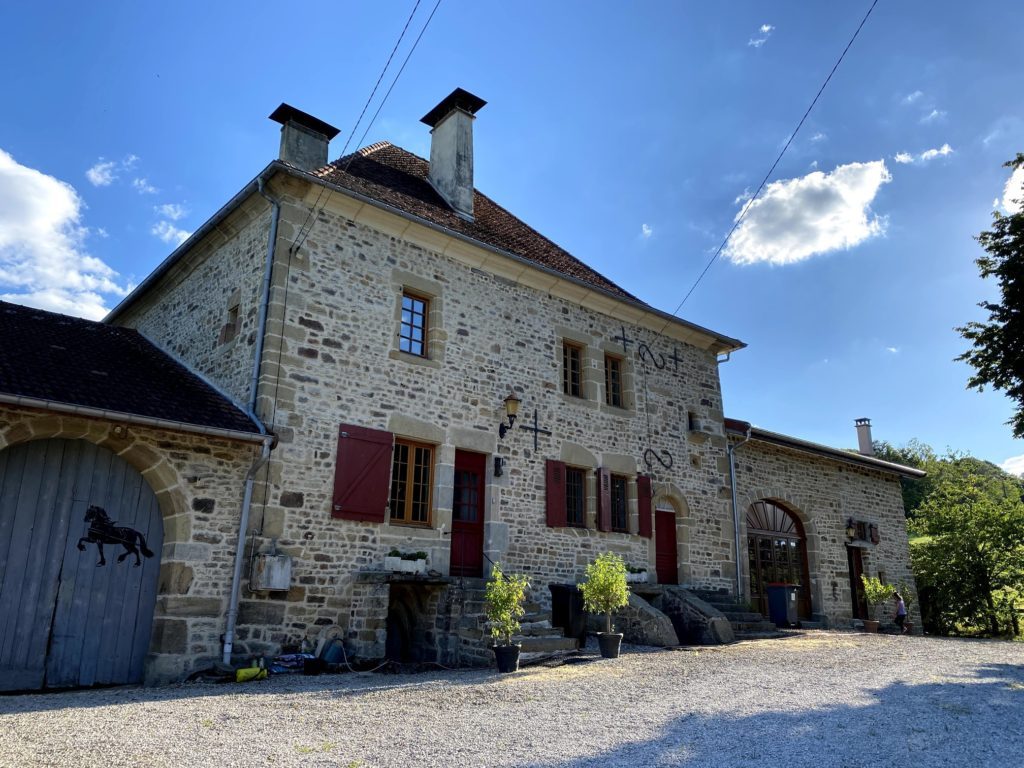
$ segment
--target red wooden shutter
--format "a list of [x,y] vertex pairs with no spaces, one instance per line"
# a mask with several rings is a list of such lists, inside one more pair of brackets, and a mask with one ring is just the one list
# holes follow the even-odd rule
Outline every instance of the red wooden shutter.
[[339,432],[332,512],[332,517],[381,523],[385,521],[388,502],[393,442],[393,433],[351,425],[340,425]]
[[567,523],[566,510],[565,463],[549,459],[546,463],[546,522],[549,527],[565,527]]
[[643,537],[652,538],[652,486],[650,477],[642,475],[638,475],[636,479],[637,489],[639,519],[638,528],[638,534]]
[[612,527],[610,470],[606,468],[600,468],[597,472],[598,487],[597,504],[597,527],[599,531],[611,531]]

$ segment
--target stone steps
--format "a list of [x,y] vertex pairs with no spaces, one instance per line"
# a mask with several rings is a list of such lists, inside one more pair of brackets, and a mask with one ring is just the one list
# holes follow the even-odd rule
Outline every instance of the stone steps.
[[522,644],[521,654],[549,653],[563,651],[577,651],[577,641],[573,638],[565,638],[559,633],[542,636],[520,635],[513,636],[513,643]]

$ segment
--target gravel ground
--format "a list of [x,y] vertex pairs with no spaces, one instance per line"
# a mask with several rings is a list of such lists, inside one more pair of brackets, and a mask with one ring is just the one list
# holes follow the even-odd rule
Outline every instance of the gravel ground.
[[1012,766],[1024,766],[1024,644],[821,632],[803,635],[710,648],[653,651],[627,646],[619,660],[602,660],[592,655],[577,663],[527,669],[505,677],[489,671],[439,671],[412,675],[348,674],[316,677],[286,676],[240,685],[186,684],[155,689],[129,688],[0,697],[0,766],[345,766],[352,768],[407,766],[786,766]]

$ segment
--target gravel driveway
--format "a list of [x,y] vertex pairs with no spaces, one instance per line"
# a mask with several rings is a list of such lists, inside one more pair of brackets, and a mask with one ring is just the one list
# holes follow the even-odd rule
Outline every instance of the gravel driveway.
[[1024,766],[1024,644],[821,632],[804,635],[711,648],[654,651],[628,647],[620,660],[586,659],[557,667],[535,667],[502,677],[489,671],[439,671],[413,675],[349,674],[317,677],[285,676],[248,684],[191,684],[152,689],[135,688],[0,697],[0,766],[54,765],[123,766],[496,766],[847,766]]

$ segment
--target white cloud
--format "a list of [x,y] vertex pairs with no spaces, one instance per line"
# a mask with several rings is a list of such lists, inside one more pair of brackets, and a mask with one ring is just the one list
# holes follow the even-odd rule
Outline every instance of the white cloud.
[[1024,167],[1019,167],[1014,170],[1005,185],[1001,203],[1004,210],[1007,214],[1015,214],[1021,212],[1024,201]]
[[185,217],[189,212],[183,205],[175,203],[169,203],[153,207],[155,211],[165,218],[169,219],[173,221],[177,221]]
[[114,169],[117,164],[113,161],[105,161],[101,157],[96,163],[85,172],[87,180],[93,185],[98,187],[109,186],[117,177]]
[[917,101],[924,96],[923,92],[919,90],[915,90],[915,91],[905,96],[902,103],[908,104],[912,104]]
[[762,24],[758,31],[761,37],[757,38],[750,38],[747,45],[751,47],[759,48],[764,45],[767,40],[775,29],[774,25],[766,24]]
[[926,163],[938,157],[952,155],[954,151],[948,143],[944,143],[939,149],[934,148],[926,150],[915,156],[911,153],[903,152],[897,153],[893,158],[895,162],[902,164]]
[[99,227],[92,230],[92,233],[101,238],[106,239],[110,236],[106,229],[102,227]]
[[892,180],[883,159],[871,162],[842,165],[827,173],[816,171],[799,178],[777,181],[767,186],[761,197],[750,204],[746,215],[734,233],[726,251],[727,256],[738,265],[764,262],[779,265],[799,262],[815,255],[850,248],[885,231],[886,219],[872,214],[870,206],[882,185]]
[[0,292],[0,299],[60,312],[98,319],[108,312],[103,295],[123,296],[128,290],[117,282],[118,274],[101,260],[86,252],[83,246],[89,229],[80,223],[83,202],[72,186],[37,170],[17,163],[12,156],[0,149]]
[[819,164],[818,160],[815,160],[810,163],[809,167],[812,169],[817,169]]
[[948,114],[944,111],[932,108],[932,110],[921,118],[920,122],[924,124],[942,120]]
[[811,136],[810,141],[815,142],[819,142],[827,139],[827,135],[822,132],[818,132]]
[[130,154],[123,159],[121,164],[123,169],[128,170],[132,170],[137,164],[140,158],[136,155]]
[[160,221],[151,228],[151,233],[166,243],[172,243],[176,246],[185,241],[192,233],[178,228],[166,221]]
[[151,185],[146,178],[135,178],[132,182],[133,188],[140,194],[155,194],[159,192],[157,188]]
[[889,346],[884,349],[889,353],[892,354],[898,354],[900,350],[899,349],[898,347]]
[[927,162],[939,156],[946,156],[953,153],[953,150],[949,144],[945,142],[940,149],[930,149],[921,153],[920,158],[921,162]]
[[651,237],[653,233],[653,230],[651,226],[643,222],[641,229],[641,235],[645,240]]
[[1019,476],[1024,476],[1024,455],[1020,455],[1018,456],[1010,457],[999,464],[999,467],[1008,473]]
[[753,194],[748,187],[744,189],[744,191],[734,199],[733,204],[736,205],[744,203],[752,198]]

